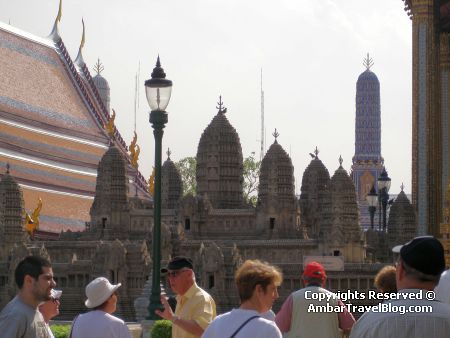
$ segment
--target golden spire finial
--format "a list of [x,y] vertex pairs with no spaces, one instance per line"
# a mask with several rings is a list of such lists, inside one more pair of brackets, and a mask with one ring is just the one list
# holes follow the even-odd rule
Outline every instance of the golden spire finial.
[[138,163],[139,156],[140,152],[140,148],[138,144],[136,144],[136,149],[133,157],[131,161],[132,166],[136,169],[138,169],[139,164]]
[[319,151],[317,146],[316,146],[314,151],[315,157],[316,158],[318,158],[318,155]]
[[404,186],[403,181],[400,187],[402,192],[404,191]]
[[49,36],[49,38],[51,38],[55,41],[57,41],[60,37],[59,38],[58,26],[58,22],[62,21],[61,20],[62,14],[62,0],[60,0],[59,5],[58,13],[56,18],[51,32]]
[[85,27],[84,20],[82,17],[82,27],[83,25],[82,38],[80,44],[80,50],[84,47],[85,41]]
[[10,166],[9,162],[7,162],[6,167],[6,174],[10,174]]
[[343,159],[341,155],[340,154],[339,159],[340,168],[342,168]]
[[364,59],[363,64],[366,68],[366,70],[370,70],[370,69],[374,64],[372,57],[371,59],[368,52],[367,54],[367,57]]
[[85,43],[85,27],[84,20],[82,17],[82,25],[83,27],[82,36],[79,48],[78,54],[75,60],[75,63],[80,66],[82,66],[84,65],[84,61],[82,55],[82,48],[84,47]]
[[113,138],[115,134],[115,126],[114,122],[116,115],[115,111],[116,110],[112,109],[112,115],[109,119],[105,126],[105,130],[106,128],[108,135],[111,137],[109,138]]
[[151,175],[148,181],[148,190],[149,194],[153,197],[154,196],[154,192],[155,176],[156,175],[155,171],[155,167],[153,167]]
[[169,147],[166,153],[168,158],[168,160],[170,160],[170,158],[171,152]]
[[130,158],[133,159],[135,155],[136,151],[137,135],[135,131],[134,130],[134,135],[133,139],[130,144],[129,148],[130,154]]
[[94,71],[98,74],[96,75],[100,75],[100,73],[104,70],[104,66],[101,63],[98,57],[97,63],[94,66]]

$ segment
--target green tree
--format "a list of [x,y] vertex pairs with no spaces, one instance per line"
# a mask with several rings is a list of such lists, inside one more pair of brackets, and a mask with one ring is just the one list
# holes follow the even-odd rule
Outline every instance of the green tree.
[[183,184],[183,195],[191,194],[196,195],[196,157],[186,157],[175,163],[175,167],[176,166],[180,173]]
[[260,172],[261,161],[257,161],[255,158],[255,152],[252,152],[249,156],[244,159],[243,164],[243,174],[244,178],[243,187],[243,192],[245,201],[254,206],[256,206],[259,180]]

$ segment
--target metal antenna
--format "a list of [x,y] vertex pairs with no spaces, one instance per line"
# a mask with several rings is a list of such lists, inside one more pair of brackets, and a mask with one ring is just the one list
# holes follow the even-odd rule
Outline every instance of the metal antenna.
[[264,156],[265,148],[264,126],[264,100],[263,81],[263,71],[261,67],[261,141],[260,156],[260,160],[261,162]]

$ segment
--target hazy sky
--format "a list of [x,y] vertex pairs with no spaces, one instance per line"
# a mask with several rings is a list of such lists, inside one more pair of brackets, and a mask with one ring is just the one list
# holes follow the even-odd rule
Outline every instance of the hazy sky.
[[[220,94],[228,110],[227,117],[240,136],[244,158],[254,151],[259,159],[260,143],[260,69],[263,68],[263,86],[265,94],[265,118],[267,149],[273,142],[272,132],[276,127],[280,135],[278,141],[291,156],[295,169],[296,189],[299,193],[303,172],[311,159],[309,154],[318,145],[320,157],[332,175],[337,168],[339,155],[344,159],[344,167],[349,171],[354,153],[355,95],[357,78],[365,69],[361,63],[368,52],[374,61],[373,69],[381,83],[382,153],[392,184],[391,192],[398,193],[403,181],[407,192],[411,192],[411,23],[400,0],[281,0],[275,1],[255,0],[64,0],[60,33],[71,56],[75,60],[81,37],[83,16],[86,27],[86,43],[82,54],[91,71],[98,57],[106,68],[102,74],[108,81],[111,88],[111,106],[117,113],[116,124],[127,144],[131,141],[134,128],[134,108],[135,76],[140,62],[140,105],[137,115],[138,142],[141,147],[140,168],[145,177],[149,177],[154,158],[154,141],[151,126],[148,121],[148,106],[145,98],[144,81],[149,78],[158,54],[168,78],[173,81],[172,98],[168,106],[169,118],[163,140],[163,149],[171,148],[173,161],[189,156],[195,156],[200,135],[217,112],[215,107]],[[0,0],[0,20],[38,36],[46,36],[50,33],[58,8],[59,0]]]

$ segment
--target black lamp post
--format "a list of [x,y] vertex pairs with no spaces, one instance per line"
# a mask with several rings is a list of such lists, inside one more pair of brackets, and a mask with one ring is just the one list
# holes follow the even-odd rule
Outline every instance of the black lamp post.
[[[380,212],[379,229],[385,231],[386,229],[386,213],[387,205],[389,197],[388,191],[389,191],[391,183],[391,178],[389,178],[385,168],[383,166],[383,170],[378,179],[378,196],[380,207]],[[382,229],[381,226],[381,208],[382,207],[383,214],[383,218]]]
[[164,310],[164,308],[160,300],[161,293],[160,286],[161,252],[161,159],[163,130],[168,120],[168,115],[165,110],[169,102],[172,88],[172,81],[165,79],[166,75],[161,67],[158,55],[156,66],[151,75],[151,79],[145,81],[146,93],[147,100],[151,109],[150,118],[149,120],[154,130],[155,144],[155,174],[154,197],[154,219],[152,249],[153,268],[152,279],[152,287],[149,308],[148,306],[149,314],[148,319],[155,320],[160,318],[155,313],[156,309]]
[[371,229],[373,230],[374,226],[374,217],[378,200],[378,196],[375,189],[375,186],[372,186],[372,187],[366,198],[369,205],[369,209],[371,225]]

